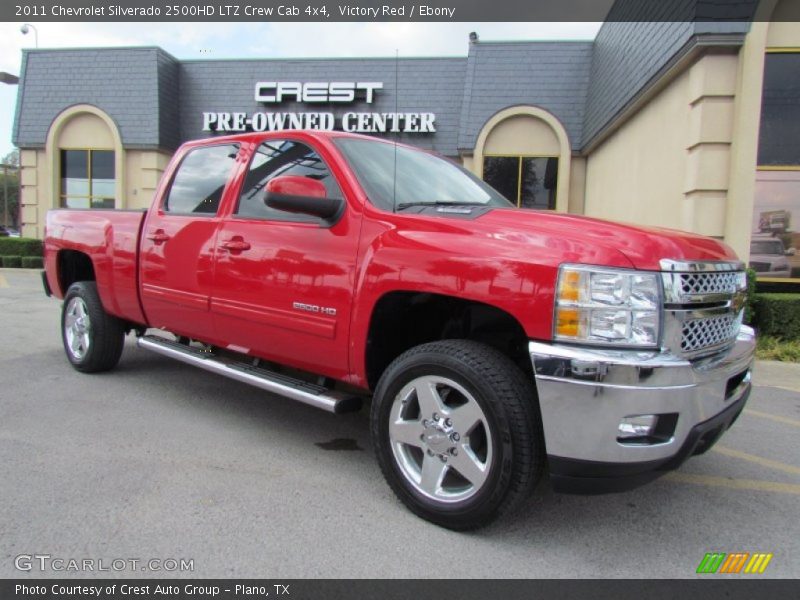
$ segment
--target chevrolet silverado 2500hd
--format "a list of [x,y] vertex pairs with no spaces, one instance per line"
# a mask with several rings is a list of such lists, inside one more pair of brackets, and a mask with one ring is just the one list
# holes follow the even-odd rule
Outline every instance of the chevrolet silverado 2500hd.
[[67,358],[79,372],[113,369],[120,358],[126,333],[135,332],[140,347],[335,413],[354,408],[371,395],[371,434],[381,470],[397,496],[416,514],[448,528],[463,529],[479,526],[526,500],[547,466],[555,490],[592,493],[625,489],[649,480],[709,448],[739,415],[749,394],[755,336],[741,321],[746,284],[743,266],[725,243],[703,236],[516,208],[490,187],[453,162],[405,145],[335,132],[292,131],[237,135],[187,143],[173,156],[148,212],[113,210],[54,210],[47,217],[45,288],[63,300],[62,333]]

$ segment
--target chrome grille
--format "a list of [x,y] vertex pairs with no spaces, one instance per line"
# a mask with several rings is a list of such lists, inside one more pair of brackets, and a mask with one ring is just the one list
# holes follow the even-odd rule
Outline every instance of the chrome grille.
[[740,318],[729,315],[718,317],[702,318],[688,321],[683,324],[681,339],[681,351],[685,354],[690,354],[707,349],[725,345],[733,341],[737,336],[741,322]]
[[662,261],[665,307],[664,345],[680,356],[687,358],[697,358],[721,350],[734,342],[739,332],[743,314],[743,295],[747,284],[743,264],[732,262],[684,262]]
[[711,294],[727,293],[732,294],[737,290],[737,284],[739,277],[739,273],[735,272],[720,272],[716,273],[679,273],[681,292],[686,295]]

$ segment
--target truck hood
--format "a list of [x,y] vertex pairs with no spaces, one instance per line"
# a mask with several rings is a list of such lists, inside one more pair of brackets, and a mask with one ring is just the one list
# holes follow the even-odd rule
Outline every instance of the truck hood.
[[522,234],[557,238],[559,243],[570,242],[577,248],[595,247],[600,246],[608,252],[619,251],[635,268],[645,270],[660,270],[660,259],[685,260],[738,260],[736,255],[728,245],[713,238],[671,229],[627,224],[585,217],[540,211],[524,211],[509,209],[495,209],[476,219],[482,226],[507,234],[516,230]]

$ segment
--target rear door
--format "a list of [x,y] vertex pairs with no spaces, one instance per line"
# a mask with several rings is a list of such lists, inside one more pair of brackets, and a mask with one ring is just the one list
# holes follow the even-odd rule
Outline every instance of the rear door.
[[228,193],[238,162],[239,144],[223,143],[218,145],[206,145],[190,148],[182,158],[167,187],[161,194],[161,205],[152,209],[145,224],[141,244],[141,295],[144,311],[151,326],[165,328],[178,334],[209,342],[214,341],[214,329],[209,311],[214,262],[214,243],[220,221],[218,213]]
[[222,219],[217,242],[215,277],[211,305],[218,334],[231,341],[229,348],[342,379],[348,371],[347,345],[358,237],[358,216],[348,205],[336,224],[327,224],[318,218],[281,211],[267,207],[264,202],[266,184],[273,178],[282,175],[304,176],[324,182],[329,197],[344,198],[342,189],[323,158],[310,142],[288,137],[267,140],[255,147],[238,197],[229,214]]

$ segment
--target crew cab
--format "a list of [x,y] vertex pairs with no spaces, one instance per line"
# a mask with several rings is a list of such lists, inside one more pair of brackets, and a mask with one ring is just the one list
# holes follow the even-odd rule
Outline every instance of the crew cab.
[[746,284],[744,267],[724,242],[692,234],[516,208],[492,188],[452,161],[412,147],[340,132],[288,131],[220,137],[186,143],[174,154],[148,212],[108,210],[53,210],[47,215],[45,288],[63,301],[61,325],[66,356],[77,371],[89,373],[112,369],[120,359],[126,334],[135,333],[142,348],[335,413],[355,409],[369,399],[372,442],[382,473],[400,500],[420,517],[452,529],[476,528],[524,503],[546,470],[556,491],[592,493],[623,490],[648,481],[709,448],[736,419],[748,398],[754,350],[754,332],[742,324]]

